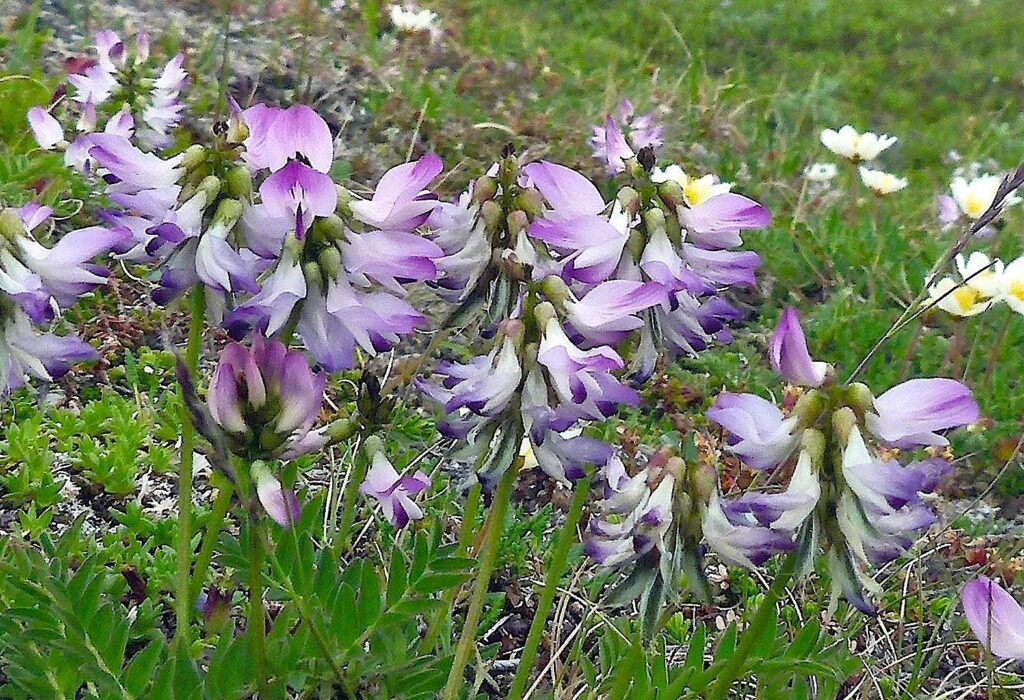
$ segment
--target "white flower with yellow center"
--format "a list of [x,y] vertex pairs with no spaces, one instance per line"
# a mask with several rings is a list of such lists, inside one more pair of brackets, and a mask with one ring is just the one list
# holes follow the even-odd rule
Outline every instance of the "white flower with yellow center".
[[845,125],[838,130],[828,129],[823,130],[820,136],[821,143],[833,153],[855,162],[874,160],[882,152],[890,147],[897,141],[897,137],[869,132],[859,133],[850,125]]
[[808,181],[820,183],[826,183],[832,180],[837,174],[838,170],[836,165],[832,163],[819,162],[808,166],[804,171],[803,175]]
[[1008,264],[1000,278],[1000,297],[1014,311],[1020,314],[1024,314],[1024,255]]
[[859,171],[862,182],[877,195],[882,196],[896,192],[905,188],[908,184],[907,179],[898,177],[890,173],[861,166]]
[[438,14],[428,9],[419,10],[413,7],[407,6],[391,5],[388,9],[391,22],[398,31],[405,33],[412,33],[429,32],[434,29]]
[[[950,189],[954,200],[961,212],[971,219],[977,219],[988,210],[992,203],[1002,180],[1001,176],[988,174],[979,176],[969,180],[961,176],[955,177],[950,184]],[[1019,196],[1012,194],[1005,198],[1004,205],[1011,206],[1021,201]]]
[[1004,263],[998,259],[993,260],[983,252],[975,251],[966,260],[962,254],[956,256],[956,267],[958,272],[967,285],[978,292],[982,297],[995,298],[1000,297],[1001,291],[1002,277],[1004,273]]
[[933,305],[955,316],[966,317],[977,315],[988,309],[992,303],[992,299],[984,297],[973,287],[957,282],[952,277],[944,277],[928,287],[928,292],[930,299],[929,305]]
[[670,181],[676,182],[683,190],[684,196],[689,206],[696,206],[716,195],[730,192],[733,183],[718,182],[714,175],[709,174],[699,178],[694,178],[686,174],[679,165],[673,164],[663,168],[655,168],[651,175],[652,182],[659,183]]

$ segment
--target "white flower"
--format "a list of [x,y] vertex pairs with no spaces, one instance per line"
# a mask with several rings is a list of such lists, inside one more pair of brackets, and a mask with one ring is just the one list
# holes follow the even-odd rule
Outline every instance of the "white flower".
[[885,195],[893,193],[903,189],[908,185],[907,179],[898,177],[889,173],[879,170],[872,169],[861,166],[859,171],[863,184],[873,191],[877,195]]
[[956,267],[962,279],[982,296],[992,298],[1000,296],[1001,280],[1004,270],[1004,263],[998,259],[992,260],[984,252],[974,251],[966,260],[962,254],[956,255]]
[[1024,255],[1008,264],[1000,278],[1000,298],[1014,311],[1020,314],[1024,314]]
[[709,174],[699,178],[694,178],[688,175],[679,165],[672,164],[664,168],[654,168],[651,177],[652,182],[659,183],[670,181],[676,182],[683,190],[684,196],[689,206],[696,206],[716,195],[730,192],[733,183],[719,182],[714,175]]
[[831,181],[837,174],[838,170],[836,165],[832,163],[820,162],[808,166],[804,171],[804,177],[811,182],[825,183]]
[[418,10],[411,7],[403,7],[399,5],[390,5],[389,10],[389,15],[392,23],[398,31],[409,33],[430,32],[434,27],[437,17],[436,13],[428,9]]
[[[930,303],[947,312],[956,316],[967,317],[976,315],[988,309],[992,303],[992,299],[986,299],[974,288],[965,284],[960,286],[952,277],[944,277],[928,288]],[[1022,299],[1022,307],[1024,307],[1024,299]]]
[[858,133],[851,125],[845,125],[837,131],[832,129],[824,129],[820,136],[821,143],[827,148],[834,153],[855,162],[872,160],[895,143],[897,138],[883,134],[879,135],[872,132]]
[[[992,203],[1002,180],[999,175],[980,175],[969,180],[962,176],[954,177],[950,184],[950,188],[953,198],[961,212],[971,219],[977,219],[988,210]],[[1013,205],[1022,201],[1018,195],[1010,194],[1004,201],[1004,205]]]

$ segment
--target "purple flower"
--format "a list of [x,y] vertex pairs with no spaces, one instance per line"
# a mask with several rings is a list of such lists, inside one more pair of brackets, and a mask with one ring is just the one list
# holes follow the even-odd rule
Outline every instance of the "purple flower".
[[958,381],[940,378],[911,379],[892,388],[874,399],[874,413],[867,413],[867,427],[880,439],[899,448],[920,445],[946,446],[949,440],[935,432],[972,423],[980,417],[979,409],[969,389]]
[[582,175],[567,167],[546,161],[528,164],[522,170],[527,185],[535,187],[545,199],[551,208],[529,226],[528,231],[529,235],[561,251],[573,251],[622,239],[622,235],[600,213],[607,207],[596,187]]
[[743,244],[738,232],[746,230],[764,228],[770,224],[771,216],[766,207],[744,196],[733,193],[724,193],[712,197],[692,207],[677,207],[677,213],[681,223],[689,232],[688,240],[704,249],[710,250],[729,248]]
[[320,173],[329,173],[334,157],[333,140],[327,123],[310,107],[300,104],[281,109],[258,104],[242,111],[242,117],[248,128],[248,136],[244,143],[245,148],[244,159],[255,169],[266,169],[277,171],[292,163],[304,162]]
[[796,449],[799,444],[799,434],[796,430],[797,417],[786,418],[774,404],[760,397],[750,394],[737,394],[725,392],[718,396],[714,404],[706,413],[708,420],[715,422],[733,436],[727,449],[740,457],[747,465],[757,469],[769,469],[785,461]]
[[667,294],[663,286],[654,282],[646,283],[623,280],[613,280],[598,285],[577,301],[566,302],[567,316],[573,329],[589,341],[600,344],[618,343],[631,332],[643,326],[644,322],[634,314],[666,302]]
[[297,161],[288,161],[286,165],[277,170],[262,183],[259,191],[268,215],[274,217],[291,217],[295,223],[294,229],[296,238],[301,239],[312,222],[314,217],[324,217],[334,213],[337,203],[337,189],[329,176]]
[[183,153],[165,160],[153,154],[145,152],[132,145],[126,137],[116,134],[96,134],[91,136],[89,154],[98,165],[109,173],[108,181],[112,185],[111,191],[120,193],[135,194],[144,191],[176,184],[183,173],[180,167],[183,157]]
[[829,370],[828,363],[813,361],[808,352],[806,341],[797,312],[794,308],[788,307],[783,313],[769,343],[769,361],[773,370],[788,382],[808,387],[818,387],[822,385]]
[[560,408],[577,419],[601,420],[614,414],[621,405],[639,405],[639,395],[633,390],[623,385],[611,375],[612,371],[621,369],[626,365],[611,347],[601,346],[591,350],[581,350],[566,335],[557,318],[551,317],[547,323],[539,347],[537,361],[545,370],[551,387],[561,403]]
[[595,159],[606,162],[609,174],[620,172],[625,168],[623,161],[634,156],[636,151],[648,146],[656,147],[662,145],[661,134],[663,126],[655,121],[652,113],[635,116],[635,111],[631,102],[625,99],[620,102],[615,116],[607,115],[604,126],[594,126],[588,143]]
[[937,218],[943,230],[947,229],[957,222],[961,216],[961,212],[953,197],[944,194],[937,197]]
[[28,112],[27,117],[35,139],[41,149],[50,150],[64,142],[64,132],[59,122],[47,111],[39,107],[33,107]]
[[903,554],[912,545],[911,534],[934,523],[935,517],[919,496],[919,492],[931,491],[941,477],[950,470],[944,460],[929,460],[904,467],[894,460],[886,462],[878,460],[871,455],[858,429],[854,426],[843,452],[842,471],[848,490],[841,495],[837,510],[837,520],[851,550],[861,561],[878,565],[892,560]]
[[452,413],[464,407],[480,416],[494,416],[504,411],[519,388],[522,378],[522,369],[515,342],[512,338],[506,337],[486,356],[479,356],[465,364],[450,362],[439,363],[433,373],[442,378],[440,384],[431,384],[420,380],[416,383],[428,397],[442,404],[446,413]]
[[767,527],[791,536],[813,513],[821,494],[819,479],[813,468],[811,454],[802,450],[785,490],[776,492],[765,492],[749,491],[736,498],[722,501],[721,510],[732,524]]
[[413,162],[394,167],[384,174],[377,186],[371,199],[355,201],[349,205],[354,218],[370,226],[384,230],[410,231],[426,221],[428,215],[438,204],[436,197],[425,189],[443,169],[443,163],[437,155],[430,153]]
[[708,544],[726,564],[753,569],[761,565],[775,554],[794,549],[790,534],[756,524],[745,523],[742,517],[732,516],[725,510],[718,494],[714,491],[706,508],[703,512],[701,523],[703,535]]
[[76,338],[38,332],[33,326],[29,318],[19,309],[12,307],[2,312],[0,319],[0,395],[5,395],[24,384],[27,378],[32,377],[47,382],[54,381],[68,372],[72,363],[98,359],[98,354],[90,345]]
[[995,656],[1006,659],[1024,660],[1024,610],[1009,593],[995,582],[983,575],[965,584],[960,598],[970,627],[977,639]]
[[400,476],[394,467],[382,452],[376,452],[372,459],[372,465],[359,489],[360,493],[374,498],[379,501],[387,519],[396,528],[403,528],[411,521],[423,518],[423,512],[411,497],[430,486],[429,477],[421,470],[410,476]]
[[[615,515],[614,519],[593,517],[590,522],[589,532],[584,540],[583,551],[600,565],[607,568],[614,568],[626,565],[652,552],[665,553],[665,538],[673,524],[672,500],[675,480],[671,474],[664,472],[657,474],[642,472],[636,489],[628,488],[622,496],[617,495],[596,504],[596,511]],[[650,485],[652,477],[659,480],[654,487]]]
[[252,465],[251,474],[255,486],[258,499],[269,516],[277,523],[283,527],[288,528],[299,519],[301,512],[300,506],[294,492],[284,488],[280,482],[262,462],[257,462]]
[[530,451],[536,464],[531,464],[529,458],[525,467],[538,466],[550,477],[563,483],[573,482],[583,477],[587,465],[603,466],[612,456],[613,451],[611,446],[599,440],[578,434],[561,434],[553,430],[539,431],[531,430],[528,438]]
[[323,446],[325,439],[322,434],[311,431],[321,405],[326,377],[312,372],[302,353],[288,350],[283,343],[256,336],[249,348],[234,342],[225,348],[212,378],[207,396],[207,404],[212,418],[230,437],[236,450],[249,450],[289,459]]
[[472,292],[491,260],[492,250],[484,221],[479,216],[479,206],[472,204],[473,188],[461,194],[453,203],[441,202],[432,210],[426,223],[430,238],[442,251],[444,255],[433,259],[440,276],[434,284],[448,301],[460,301]]

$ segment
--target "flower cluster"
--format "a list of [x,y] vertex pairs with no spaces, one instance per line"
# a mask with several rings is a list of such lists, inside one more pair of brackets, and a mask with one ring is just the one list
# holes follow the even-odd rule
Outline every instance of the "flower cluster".
[[967,317],[980,314],[999,302],[1005,302],[1015,313],[1024,314],[1024,255],[1005,265],[999,258],[993,259],[978,250],[965,257],[961,254],[956,255],[955,262],[958,279],[949,275],[927,283],[928,299],[925,304],[939,308],[954,316]]
[[68,78],[73,90],[69,100],[64,97],[66,88],[62,87],[51,110],[34,107],[28,113],[29,124],[40,148],[65,150],[65,163],[84,172],[91,169],[90,149],[93,136],[100,133],[135,139],[148,150],[169,146],[171,130],[179,123],[184,106],[179,95],[187,82],[183,54],[178,54],[162,66],[154,66],[150,59],[149,37],[146,32],[139,32],[132,47],[113,31],[103,30],[95,36],[96,59],[85,64],[81,71],[73,73]]
[[615,114],[607,116],[604,125],[592,126],[592,134],[588,142],[594,158],[605,164],[609,174],[623,172],[626,168],[626,160],[633,157],[643,148],[661,146],[663,142],[661,136],[664,126],[656,121],[652,113],[637,115],[631,101],[623,99],[619,104]]
[[[788,415],[766,400],[751,394],[722,394],[706,416],[729,433],[728,449],[754,470],[785,469],[796,459],[787,488],[776,492],[748,492],[722,505],[732,522],[758,523],[796,539],[803,562],[809,562],[818,543],[825,549],[834,587],[861,611],[874,610],[863,590],[871,585],[864,569],[895,559],[912,544],[911,536],[936,519],[920,495],[931,491],[951,467],[938,455],[949,443],[940,431],[975,422],[980,414],[969,389],[950,379],[911,379],[875,397],[865,384],[836,385],[832,366],[811,359],[795,310],[786,309],[768,347],[770,364],[781,377],[805,390]],[[928,446],[932,455],[905,465],[896,460],[897,450]],[[872,447],[868,436],[876,438]]]
[[52,209],[32,203],[16,209],[0,207],[0,396],[24,384],[28,377],[50,382],[65,374],[74,362],[96,359],[97,355],[90,345],[73,337],[63,337],[39,330],[84,294],[106,282],[108,271],[92,263],[92,259],[120,243],[123,235],[96,227],[84,228],[65,233],[50,249],[40,243],[35,234],[51,217]]
[[862,183],[878,196],[890,194],[905,188],[909,184],[907,180],[882,170],[868,167],[859,164],[874,161],[886,150],[896,143],[898,138],[884,134],[880,135],[870,132],[860,133],[850,125],[845,125],[838,130],[826,129],[821,132],[820,141],[830,151],[854,164],[858,164],[858,170]]

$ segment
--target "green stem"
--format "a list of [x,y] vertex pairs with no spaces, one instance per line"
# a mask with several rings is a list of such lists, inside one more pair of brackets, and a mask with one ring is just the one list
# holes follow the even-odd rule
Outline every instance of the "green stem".
[[[480,504],[482,488],[478,481],[469,490],[460,528],[457,550],[459,556],[465,556],[469,549]],[[442,628],[449,618],[454,601],[458,591],[458,587],[451,587],[446,590],[442,597],[443,605],[429,625],[420,645],[420,653],[427,654],[432,651],[437,638]]]
[[257,681],[258,691],[257,697],[266,697],[267,683],[267,669],[265,639],[265,617],[263,603],[263,592],[262,573],[264,558],[262,536],[256,514],[250,514],[250,559],[249,563],[250,605],[247,627],[250,644],[250,651]]
[[475,582],[470,604],[443,695],[443,700],[457,700],[460,688],[464,686],[463,674],[475,642],[477,628],[483,609],[490,580],[496,564],[500,539],[509,505],[511,493],[523,461],[521,457],[517,457],[499,482],[489,516],[491,522],[479,554],[480,565]]
[[347,551],[350,545],[349,541],[351,528],[354,523],[358,504],[358,490],[367,473],[369,459],[361,449],[355,451],[353,458],[353,470],[346,485],[343,497],[343,513],[337,541],[342,552]]
[[718,675],[715,683],[706,696],[706,700],[725,700],[729,695],[733,682],[739,678],[754,646],[762,634],[763,629],[772,617],[777,603],[782,597],[788,584],[795,574],[798,560],[797,553],[793,552],[787,558],[766,594],[749,626],[743,633],[740,643]]
[[[178,526],[176,548],[176,587],[175,591],[176,639],[187,644],[190,637],[189,630],[191,615],[190,574],[192,558],[191,531],[191,507],[193,458],[195,442],[195,430],[187,410],[182,408],[181,447],[178,490]],[[193,376],[197,373],[199,355],[201,350],[205,311],[205,285],[199,284],[192,288],[189,298],[190,327],[185,354],[186,367]]]
[[588,475],[577,481],[572,500],[558,539],[549,559],[544,584],[538,604],[520,659],[519,665],[507,696],[508,700],[518,700],[522,698],[533,667],[537,652],[554,599],[558,584],[562,576],[570,548],[577,539],[576,528],[582,515],[583,507],[590,490],[590,476]]
[[194,606],[203,587],[208,569],[234,493],[233,485],[225,479],[221,479],[218,485],[219,490],[207,522],[200,550],[196,557],[192,575],[190,594],[190,605]]

